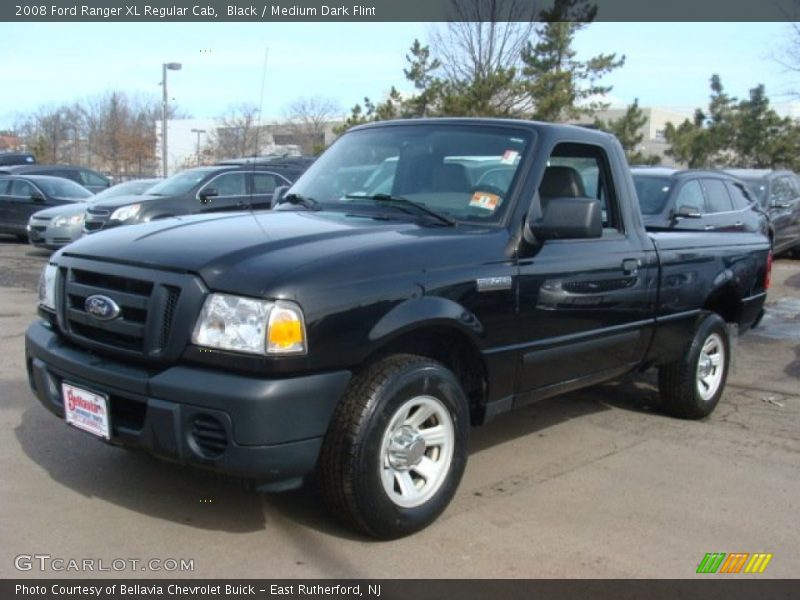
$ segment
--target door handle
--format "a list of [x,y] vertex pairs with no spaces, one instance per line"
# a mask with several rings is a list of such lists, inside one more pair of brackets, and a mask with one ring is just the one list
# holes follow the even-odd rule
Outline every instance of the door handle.
[[704,230],[708,231],[716,229],[715,228],[715,226],[711,225],[706,225],[704,228]]
[[634,258],[631,258],[622,260],[622,270],[625,275],[637,275],[640,264],[639,260]]

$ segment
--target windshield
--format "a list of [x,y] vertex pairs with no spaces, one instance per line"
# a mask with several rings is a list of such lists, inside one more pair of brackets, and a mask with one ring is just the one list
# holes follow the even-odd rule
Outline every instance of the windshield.
[[208,175],[217,171],[217,169],[199,168],[181,172],[157,184],[147,192],[151,195],[168,196],[184,194],[190,190],[205,179]]
[[437,124],[393,126],[351,132],[345,135],[326,151],[292,187],[290,192],[317,201],[323,209],[373,210],[380,199],[380,210],[399,211],[399,205],[387,203],[381,196],[401,197],[422,205],[426,208],[459,221],[487,223],[498,222],[506,211],[515,177],[530,143],[530,133],[506,128]]
[[37,179],[35,183],[49,196],[65,199],[71,199],[80,200],[93,197],[93,193],[76,183],[69,180],[54,177],[46,179]]
[[661,213],[665,206],[671,187],[671,179],[667,177],[661,177],[634,175],[633,178],[642,214],[647,215],[656,215]]
[[140,195],[151,188],[161,180],[156,179],[146,179],[142,180],[137,180],[121,183],[113,186],[95,195],[93,201],[103,200],[124,195]]

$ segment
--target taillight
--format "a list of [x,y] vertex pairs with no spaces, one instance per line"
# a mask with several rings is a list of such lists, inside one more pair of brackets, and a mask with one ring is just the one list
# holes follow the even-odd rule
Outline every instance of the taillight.
[[772,251],[769,251],[767,258],[766,270],[764,280],[764,289],[767,290],[769,289],[771,282],[771,274],[773,262],[773,256]]

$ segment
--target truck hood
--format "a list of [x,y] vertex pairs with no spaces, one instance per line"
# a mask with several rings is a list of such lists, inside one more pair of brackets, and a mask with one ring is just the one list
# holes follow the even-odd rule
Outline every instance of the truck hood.
[[[370,253],[370,264],[380,275],[402,272],[442,260],[452,260],[422,243],[421,237],[436,243],[446,236],[452,239],[455,228],[430,227],[402,219],[383,220],[345,215],[337,212],[267,211],[260,213],[227,213],[223,215],[196,215],[166,219],[144,224],[115,228],[84,237],[63,251],[65,255],[175,271],[198,273],[212,290],[261,296],[278,281],[298,269],[308,274],[310,265],[316,264],[328,272],[344,267],[353,274],[356,257]],[[402,248],[412,243],[423,252],[404,253]],[[465,242],[473,236],[455,235]],[[361,273],[359,278],[372,276]]]

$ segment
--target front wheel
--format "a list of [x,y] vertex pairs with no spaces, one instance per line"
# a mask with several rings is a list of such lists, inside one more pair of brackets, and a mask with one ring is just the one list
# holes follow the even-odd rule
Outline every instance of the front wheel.
[[395,355],[374,364],[354,379],[335,412],[324,442],[319,467],[319,478],[326,503],[335,515],[356,529],[378,538],[391,539],[411,534],[429,525],[447,507],[457,488],[466,465],[469,419],[467,399],[457,378],[442,365],[426,358],[408,355]]
[[718,403],[724,389],[728,373],[730,357],[730,342],[725,321],[718,315],[709,312],[696,326],[693,337],[685,353],[678,361],[662,366],[659,370],[659,390],[666,411],[674,416],[689,419],[700,419],[712,413]]

